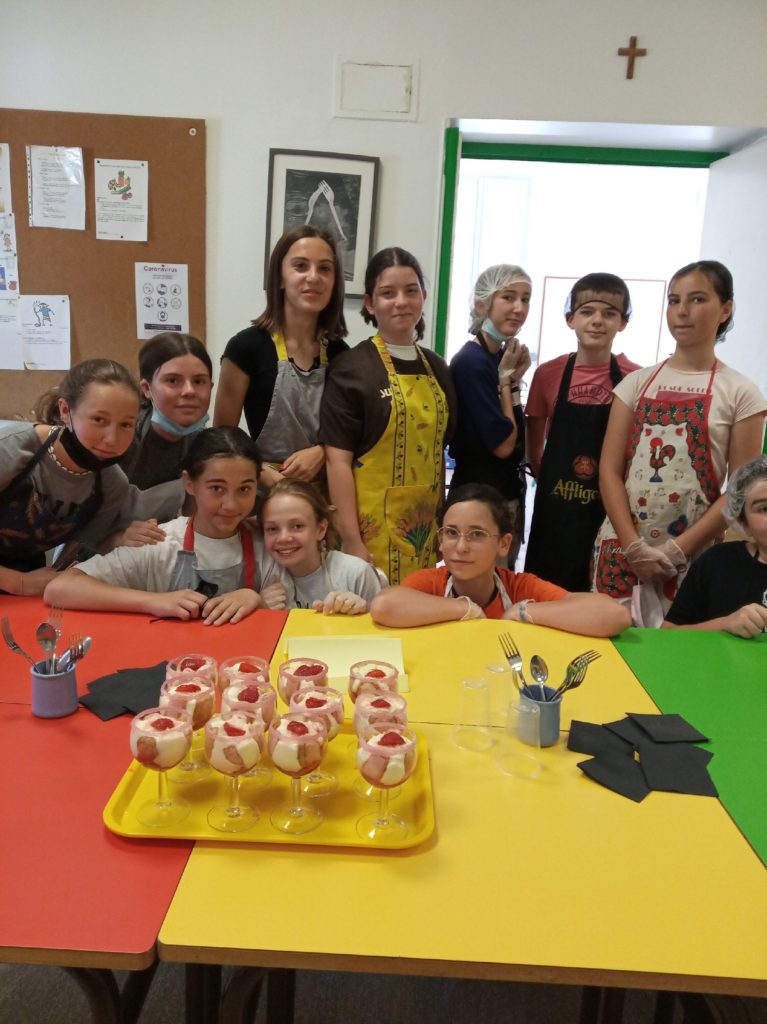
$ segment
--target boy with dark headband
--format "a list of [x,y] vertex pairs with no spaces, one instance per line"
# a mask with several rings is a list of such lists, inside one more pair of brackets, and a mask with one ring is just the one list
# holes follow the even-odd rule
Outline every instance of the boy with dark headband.
[[524,569],[574,592],[589,590],[589,567],[593,543],[604,516],[598,488],[599,459],[612,401],[612,390],[625,374],[639,368],[623,355],[613,356],[612,347],[616,334],[625,329],[632,311],[627,283],[613,274],[593,273],[581,278],[572,288],[565,307],[565,320],[577,337],[577,351],[540,364],[533,377],[526,406],[528,459],[537,482],[533,518]]

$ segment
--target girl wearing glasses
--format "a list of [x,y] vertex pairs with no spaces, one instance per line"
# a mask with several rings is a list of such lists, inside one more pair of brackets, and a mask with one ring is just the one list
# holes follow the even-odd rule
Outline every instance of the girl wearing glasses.
[[389,627],[404,627],[478,618],[510,619],[596,637],[611,637],[631,624],[630,614],[621,605],[604,595],[568,592],[533,575],[496,567],[496,563],[508,553],[513,537],[510,512],[501,494],[488,484],[468,484],[451,491],[439,521],[438,536],[444,567],[417,571],[404,580],[402,586],[385,588],[373,600],[370,611],[375,622]]

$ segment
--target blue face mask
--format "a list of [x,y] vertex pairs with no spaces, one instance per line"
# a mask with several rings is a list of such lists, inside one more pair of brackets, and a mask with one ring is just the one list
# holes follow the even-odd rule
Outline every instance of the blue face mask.
[[179,438],[193,434],[204,428],[209,419],[209,415],[207,413],[195,423],[185,427],[180,426],[166,417],[158,408],[153,407],[151,422],[165,432]]
[[489,318],[486,318],[482,324],[481,328],[481,332],[500,344],[504,344],[508,339],[508,337],[500,333]]

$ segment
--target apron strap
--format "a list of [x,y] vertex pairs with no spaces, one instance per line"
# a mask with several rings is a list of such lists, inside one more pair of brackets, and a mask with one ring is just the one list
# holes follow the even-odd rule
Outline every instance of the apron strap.
[[[244,567],[244,580],[245,588],[255,590],[255,557],[252,533],[241,523],[239,529]],[[187,553],[194,553],[194,515],[189,520],[184,535],[183,550]]]
[[[493,576],[495,587],[501,599],[502,606],[504,613],[514,606],[513,605],[504,585],[497,571],[494,571]],[[449,575],[445,586],[444,597],[448,598],[454,595],[454,583],[452,575]]]

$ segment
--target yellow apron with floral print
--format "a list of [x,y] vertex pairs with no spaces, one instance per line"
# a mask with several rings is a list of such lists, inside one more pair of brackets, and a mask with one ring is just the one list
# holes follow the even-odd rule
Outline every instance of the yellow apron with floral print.
[[436,512],[442,496],[442,474],[444,439],[448,415],[447,400],[420,348],[415,346],[424,371],[402,381],[395,371],[391,357],[380,335],[376,335],[373,342],[388,374],[391,397],[391,411],[386,429],[374,447],[354,463],[360,535],[379,569],[384,570],[391,584],[397,584],[414,570],[436,565]]

